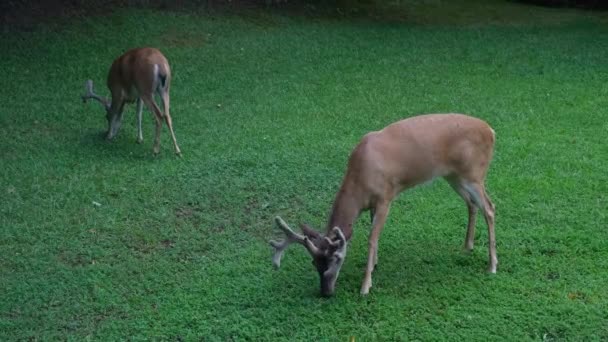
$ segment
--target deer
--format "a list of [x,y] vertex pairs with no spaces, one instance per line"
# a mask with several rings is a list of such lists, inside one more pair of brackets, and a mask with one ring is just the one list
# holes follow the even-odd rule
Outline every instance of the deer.
[[300,224],[301,234],[296,232],[279,216],[275,216],[275,223],[285,236],[283,240],[269,240],[270,245],[274,248],[272,259],[275,269],[279,269],[284,250],[293,243],[301,244],[309,253],[319,275],[321,295],[327,297],[334,295],[337,280],[346,255],[348,243],[353,234],[353,225],[362,212],[369,211],[372,226],[368,241],[368,257],[360,293],[367,296],[372,286],[372,273],[378,263],[378,241],[394,199],[405,190],[441,177],[445,179],[466,204],[468,211],[468,220],[464,248],[465,252],[471,252],[474,247],[476,216],[481,209],[488,229],[489,273],[496,273],[497,266],[496,243],[494,226],[495,218],[495,208],[485,188],[485,180],[494,150],[495,132],[485,121],[464,114],[450,113],[446,114],[426,114],[410,117],[393,123],[380,130],[367,133],[351,152],[344,177],[332,205],[325,233],[318,232],[306,224]]
[[[81,97],[84,103],[89,99],[97,100],[105,108],[108,125],[106,140],[112,140],[116,135],[121,127],[124,105],[136,101],[137,119],[137,143],[143,143],[142,124],[142,117],[143,103],[153,113],[156,126],[155,137],[153,149],[155,156],[160,152],[160,135],[164,118],[171,134],[176,154],[181,157],[181,152],[175,137],[170,112],[170,95],[171,71],[167,59],[158,49],[147,47],[130,49],[114,60],[110,68],[107,78],[107,86],[111,93],[111,101],[96,94],[93,89],[93,80],[87,80],[85,84],[85,94]],[[161,111],[154,98],[155,93],[159,96],[163,105],[163,111]]]

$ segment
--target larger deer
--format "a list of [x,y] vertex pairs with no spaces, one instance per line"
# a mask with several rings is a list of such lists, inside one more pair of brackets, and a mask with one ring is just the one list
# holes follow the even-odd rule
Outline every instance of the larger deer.
[[292,243],[302,244],[311,255],[320,277],[321,295],[330,296],[335,292],[335,284],[346,254],[347,245],[353,233],[353,224],[362,211],[370,210],[373,227],[369,237],[368,260],[360,293],[366,295],[372,286],[372,273],[378,261],[378,240],[385,223],[393,199],[402,191],[438,177],[444,177],[462,198],[468,207],[468,222],[464,248],[468,251],[473,250],[476,214],[479,208],[483,212],[488,228],[489,272],[496,273],[497,263],[494,223],[495,208],[485,189],[485,178],[492,158],[495,135],[493,129],[482,120],[461,114],[427,114],[413,117],[396,122],[379,131],[368,133],[352,151],[341,187],[335,197],[325,234],[320,233],[305,225],[301,225],[303,235],[295,232],[278,216],[275,220],[278,226],[287,235],[284,241],[269,241],[275,249],[273,260],[275,267],[279,268],[283,251]]
[[[107,86],[111,93],[111,101],[96,94],[93,90],[93,80],[88,80],[85,85],[86,93],[81,97],[85,103],[87,99],[93,99],[99,101],[105,109],[108,126],[106,137],[109,140],[113,139],[119,131],[122,121],[124,104],[137,100],[137,126],[138,130],[137,143],[143,142],[142,126],[142,117],[143,103],[154,115],[156,128],[153,152],[158,155],[160,148],[160,136],[163,119],[165,120],[170,131],[176,154],[181,154],[174,134],[170,112],[170,93],[171,71],[168,61],[160,51],[154,48],[136,48],[128,51],[114,60],[109,71],[107,79]],[[162,112],[154,100],[155,93],[160,96],[163,106]]]

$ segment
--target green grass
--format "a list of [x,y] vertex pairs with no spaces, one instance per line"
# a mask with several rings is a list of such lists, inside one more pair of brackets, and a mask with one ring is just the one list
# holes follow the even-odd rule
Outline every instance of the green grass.
[[[223,340],[359,340],[608,340],[608,175],[608,30],[601,14],[496,3],[492,13],[505,13],[499,20],[485,16],[488,6],[467,0],[462,6],[478,11],[451,22],[450,7],[435,18],[417,7],[401,22],[316,19],[255,12],[242,15],[202,15],[131,10],[0,37],[3,81],[0,115],[0,340],[96,339]],[[380,241],[379,265],[369,297],[358,295],[367,253],[368,216],[360,218],[333,299],[319,298],[318,279],[303,247],[287,251],[280,271],[272,270],[267,240],[277,235],[271,220],[277,214],[293,225],[305,221],[322,230],[352,147],[367,132],[412,115],[432,112],[464,112],[487,120],[497,132],[496,154],[488,178],[488,188],[497,208],[498,274],[487,276],[487,229],[480,218],[473,255],[462,255],[467,208],[443,180],[405,193],[395,203]],[[136,144],[134,105],[127,108],[123,129],[111,144],[100,138],[106,124],[99,105],[79,101],[85,79],[92,78],[105,95],[105,76],[112,59],[131,46],[153,45],[165,52],[173,67],[172,110],[176,135],[185,157],[176,159],[165,127],[159,157],[152,156],[153,120],[146,111],[143,146]]]

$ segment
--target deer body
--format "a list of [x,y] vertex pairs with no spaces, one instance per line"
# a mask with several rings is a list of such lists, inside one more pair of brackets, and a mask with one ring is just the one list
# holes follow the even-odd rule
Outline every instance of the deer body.
[[[154,154],[160,153],[160,134],[164,118],[170,131],[176,153],[181,154],[174,134],[170,112],[170,96],[171,70],[168,62],[164,55],[158,50],[153,48],[136,48],[126,52],[114,60],[110,68],[107,79],[107,85],[112,97],[110,101],[93,93],[93,81],[87,81],[87,93],[82,97],[85,101],[90,98],[96,99],[103,104],[106,109],[108,124],[107,139],[113,139],[119,131],[122,121],[123,110],[126,103],[137,101],[137,123],[138,131],[137,142],[141,143],[143,139],[141,123],[143,106],[144,104],[154,115],[156,126],[154,146]],[[160,96],[163,107],[162,112],[154,99],[155,94]]]
[[[370,209],[372,220],[372,230],[369,238],[368,261],[361,290],[361,294],[367,294],[372,284],[371,274],[377,263],[378,240],[389,212],[393,199],[404,190],[439,177],[445,178],[466,203],[469,214],[465,250],[472,250],[474,241],[475,217],[478,209],[482,210],[488,226],[489,238],[489,271],[495,274],[497,263],[494,230],[494,206],[485,190],[485,177],[493,154],[494,132],[484,121],[461,114],[426,114],[398,121],[377,132],[367,133],[351,154],[344,179],[334,201],[328,222],[327,230],[324,236],[305,225],[302,226],[304,243],[314,245],[318,254],[311,253],[321,277],[321,287],[323,295],[332,295],[338,271],[328,275],[328,269],[340,259],[333,255],[337,252],[331,246],[338,244],[343,247],[337,253],[342,256],[340,267],[346,252],[346,246],[352,235],[353,224],[362,211]],[[279,245],[280,253],[287,246]]]

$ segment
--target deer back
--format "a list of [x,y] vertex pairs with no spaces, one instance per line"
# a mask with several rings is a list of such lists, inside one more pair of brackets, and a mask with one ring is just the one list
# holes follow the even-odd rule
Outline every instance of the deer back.
[[108,74],[107,85],[112,94],[112,99],[116,98],[128,101],[133,101],[140,94],[153,94],[156,89],[160,86],[168,90],[171,78],[171,73],[168,61],[160,51],[154,48],[136,48],[126,52],[115,60],[112,64]]
[[379,131],[368,133],[354,150],[349,160],[348,168],[343,187],[356,188],[362,193],[368,193],[371,201],[378,198],[392,198],[405,189],[431,180],[437,177],[443,177],[454,175],[461,177],[485,178],[485,174],[492,157],[494,141],[494,132],[490,126],[482,120],[461,114],[427,114],[406,119],[396,122]]

